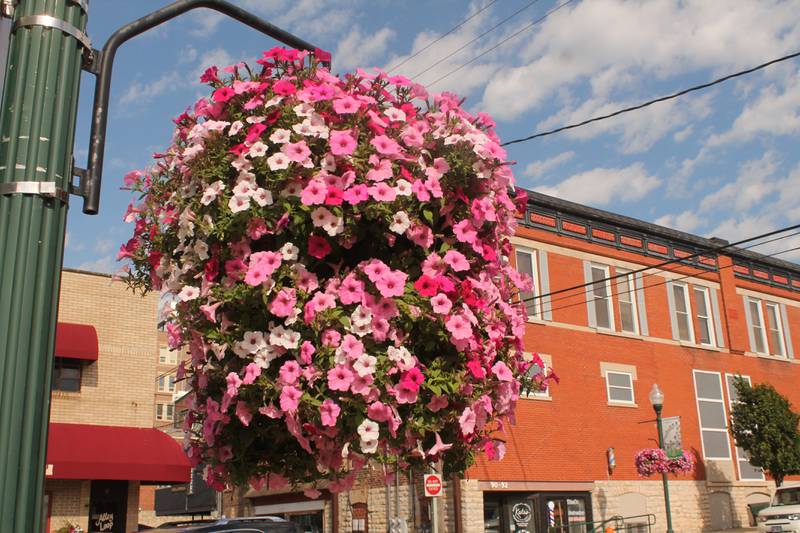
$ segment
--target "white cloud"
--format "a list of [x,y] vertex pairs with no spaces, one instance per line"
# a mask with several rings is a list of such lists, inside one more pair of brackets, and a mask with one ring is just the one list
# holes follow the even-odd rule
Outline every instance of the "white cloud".
[[150,82],[135,82],[127,88],[120,98],[119,105],[127,105],[144,103],[169,91],[176,90],[181,78],[177,72],[171,71]]
[[674,134],[673,138],[675,142],[682,142],[688,138],[693,132],[694,127],[691,125],[689,125]]
[[706,221],[700,218],[696,213],[691,210],[686,210],[680,213],[664,215],[656,219],[653,223],[686,232],[695,232],[699,226],[705,225]]
[[113,256],[104,256],[94,260],[81,263],[77,268],[77,269],[91,272],[106,273],[110,274],[116,272],[120,267],[120,263],[117,263]]
[[[610,91],[642,84],[653,78],[658,79],[708,68],[720,73],[736,68],[761,63],[765,59],[794,49],[800,33],[796,2],[768,1],[736,4],[735,10],[727,0],[692,0],[681,2],[666,0],[635,2],[620,0],[593,0],[571,5],[547,18],[530,37],[515,65],[509,64],[490,80],[483,95],[483,103],[487,110],[501,118],[511,118],[541,105],[560,88],[595,79],[593,95],[603,101]],[[742,39],[741,28],[748,28],[748,39]]]
[[115,247],[115,242],[109,239],[100,239],[95,242],[93,249],[94,251],[100,254],[107,254],[112,251]]
[[575,153],[574,151],[566,151],[547,159],[535,161],[527,165],[523,171],[523,175],[532,178],[537,178],[541,176],[546,172],[568,161],[574,157]]
[[198,84],[200,77],[206,69],[212,66],[216,66],[220,68],[236,63],[236,61],[231,54],[226,49],[218,47],[207,51],[200,55],[195,67],[190,75],[192,84]]
[[700,203],[700,209],[706,211],[715,209],[726,210],[733,208],[738,211],[743,212],[758,204],[777,190],[777,182],[774,175],[780,163],[777,159],[777,155],[773,152],[766,152],[760,159],[748,161],[742,164],[737,178],[733,181],[729,182],[716,191],[706,196]]
[[216,32],[217,28],[227,16],[214,10],[208,9],[202,9],[191,14],[192,20],[192,26],[188,33],[195,37],[207,37]]
[[333,56],[334,67],[338,70],[349,70],[355,67],[368,68],[369,63],[377,61],[385,52],[389,41],[395,34],[394,30],[385,27],[375,32],[364,35],[358,27],[354,27],[339,44]]
[[535,187],[536,191],[576,202],[593,205],[606,205],[614,201],[629,202],[640,200],[660,185],[662,181],[657,177],[648,174],[641,163],[636,163],[627,167],[621,168],[597,168],[571,176],[557,185],[550,187]]
[[746,141],[761,133],[766,133],[772,135],[785,135],[800,132],[800,74],[796,70],[782,82],[782,91],[777,84],[771,84],[761,90],[757,99],[746,106],[728,131],[711,137],[708,141],[708,146],[718,146],[726,143]]

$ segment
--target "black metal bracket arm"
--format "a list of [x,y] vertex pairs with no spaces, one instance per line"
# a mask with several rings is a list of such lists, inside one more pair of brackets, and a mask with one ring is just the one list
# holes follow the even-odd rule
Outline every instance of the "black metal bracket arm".
[[94,51],[92,60],[86,69],[97,76],[94,95],[87,169],[73,168],[73,175],[80,178],[79,184],[70,188],[84,198],[83,213],[93,215],[98,213],[102,174],[111,80],[114,58],[119,46],[136,36],[193,9],[208,8],[229,16],[277,40],[294,48],[311,51],[316,50],[315,46],[237,6],[223,0],[179,0],[132,22],[115,31],[109,38],[100,52]]

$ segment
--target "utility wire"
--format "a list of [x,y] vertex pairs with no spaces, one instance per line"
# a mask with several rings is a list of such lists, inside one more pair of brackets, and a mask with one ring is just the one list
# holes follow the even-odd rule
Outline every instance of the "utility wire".
[[[622,294],[629,293],[660,286],[672,282],[680,281],[694,276],[696,274],[692,273],[673,279],[667,279],[667,280],[647,285],[643,285],[641,289],[635,287],[623,292]],[[800,246],[791,248],[765,255],[765,257],[771,257],[790,252],[800,250]],[[551,312],[565,309],[581,305],[585,305],[584,301],[574,303],[561,306],[551,309]],[[732,264],[718,269],[718,271],[724,269],[731,268],[736,265],[732,263]],[[613,297],[609,293],[608,298]]]
[[645,272],[652,269],[657,269],[672,264],[684,262],[689,259],[715,253],[730,248],[790,231],[800,229],[800,224],[796,224],[731,243],[709,248],[703,251],[688,255],[684,257],[676,258],[652,265],[647,266],[625,273],[574,286],[561,289],[544,294],[535,296],[525,300],[543,299],[555,295],[564,293],[591,286],[597,283],[618,279],[624,276]]
[[483,37],[509,21],[538,2],[540,0],[533,0],[506,18],[460,47],[430,65],[422,71],[413,76],[412,79],[415,79],[429,71],[436,66],[469,46]]
[[762,69],[780,62],[796,58],[800,56],[800,52],[797,52],[763,63],[757,66],[719,78],[710,82],[688,88],[675,93],[657,98],[632,107],[624,108],[608,114],[595,117],[581,122],[560,127],[555,129],[534,134],[526,137],[505,142],[500,146],[506,146],[531,140],[587,125],[591,123],[614,117],[629,112],[641,109],[657,103],[677,98],[692,92],[699,91],[724,82]]
[[[605,278],[591,283],[587,286],[577,287],[585,289],[579,293],[567,294],[558,298],[548,300],[550,304],[560,301],[572,299],[578,297],[583,300],[595,284],[613,280],[619,278],[614,284],[615,289],[627,282],[628,276],[640,272],[640,271],[625,272],[612,277]],[[787,235],[783,235],[764,241],[752,244],[748,246],[742,247],[742,249],[747,249],[771,243],[780,240],[800,235],[800,231]],[[643,274],[640,279],[643,280],[649,277],[661,274],[665,270],[655,270],[652,272]],[[540,297],[536,296],[523,298],[519,301],[526,303],[541,298],[547,297],[547,294]],[[692,265],[680,265],[681,267],[685,266],[695,268],[699,268]],[[653,269],[657,268],[657,265],[648,268]]]
[[390,72],[398,68],[434,45],[440,41],[445,37],[451,34],[475,17],[496,3],[497,0],[492,0],[482,8],[437,38],[433,41],[422,48],[402,61],[386,69],[386,72]]
[[498,48],[500,46],[536,25],[544,20],[553,13],[575,0],[566,0],[566,1],[547,12],[541,17],[530,23],[508,37],[502,40],[495,45],[457,67],[441,77],[426,85],[426,87],[430,87],[457,72],[474,61]]

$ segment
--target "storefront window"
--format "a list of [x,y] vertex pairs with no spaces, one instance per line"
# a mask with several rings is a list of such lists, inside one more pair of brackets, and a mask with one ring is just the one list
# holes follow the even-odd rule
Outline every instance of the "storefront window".
[[73,392],[79,392],[81,383],[81,363],[77,360],[56,357],[53,375],[52,388],[54,390]]
[[590,494],[585,492],[563,493],[532,492],[528,493],[498,492],[484,492],[484,533],[587,533],[590,529],[587,523],[591,521],[591,503]]

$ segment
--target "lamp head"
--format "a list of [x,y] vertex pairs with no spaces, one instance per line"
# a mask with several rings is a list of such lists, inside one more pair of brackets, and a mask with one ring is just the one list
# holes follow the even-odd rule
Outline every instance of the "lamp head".
[[664,400],[664,394],[655,382],[649,394],[649,399],[653,407],[662,407]]

